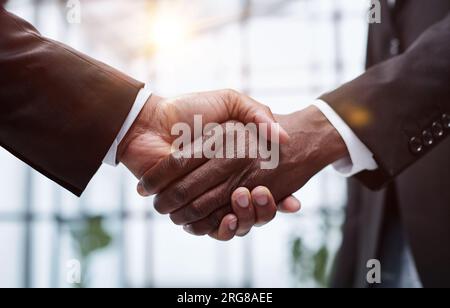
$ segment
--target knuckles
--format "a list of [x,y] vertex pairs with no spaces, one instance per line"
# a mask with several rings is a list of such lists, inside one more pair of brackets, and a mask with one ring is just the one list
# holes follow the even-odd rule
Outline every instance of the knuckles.
[[225,96],[231,100],[236,98],[240,96],[241,94],[237,90],[230,88],[222,90],[222,91]]
[[223,100],[227,105],[233,105],[240,100],[241,94],[241,93],[233,89],[223,89],[218,92],[218,94]]
[[180,183],[181,184],[178,184],[173,188],[172,195],[173,202],[177,205],[182,205],[188,201],[188,190],[184,184]]
[[156,195],[154,198],[154,202],[153,200],[155,210],[160,214],[165,215],[170,213],[170,211],[163,199],[164,198],[160,195]]
[[178,184],[173,188],[155,196],[154,201],[154,206],[156,211],[161,214],[165,215],[170,213],[177,209],[188,201],[188,191],[186,187],[182,184]]
[[198,204],[191,204],[190,206],[186,207],[185,214],[185,216],[188,222],[197,221],[202,219],[206,217],[207,214],[205,208]]
[[179,225],[184,225],[188,223],[197,222],[201,220],[207,216],[206,210],[197,205],[191,204],[186,206],[180,210],[170,215],[170,218],[174,224]]

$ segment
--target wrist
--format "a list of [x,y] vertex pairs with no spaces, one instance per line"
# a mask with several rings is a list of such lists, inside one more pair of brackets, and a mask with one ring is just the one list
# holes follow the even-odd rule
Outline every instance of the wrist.
[[329,165],[349,155],[348,150],[344,141],[339,133],[336,129],[328,120],[324,114],[316,106],[311,106],[303,110],[284,116],[276,116],[276,119],[285,129],[291,137],[290,147],[293,147],[293,152],[303,153],[299,159],[303,161],[306,159],[317,166],[315,167],[320,170]]
[[162,99],[161,97],[155,95],[151,95],[138,115],[136,119],[119,145],[117,151],[117,161],[121,163],[125,163],[124,160],[125,154],[128,148],[132,142],[145,132],[150,130],[154,130],[154,123],[153,119],[156,112],[156,108],[159,104]]
[[324,114],[315,106],[311,106],[311,118],[316,126],[322,137],[321,140],[320,146],[323,150],[323,161],[328,165],[333,163],[349,155],[348,149],[342,137],[336,128],[332,124]]

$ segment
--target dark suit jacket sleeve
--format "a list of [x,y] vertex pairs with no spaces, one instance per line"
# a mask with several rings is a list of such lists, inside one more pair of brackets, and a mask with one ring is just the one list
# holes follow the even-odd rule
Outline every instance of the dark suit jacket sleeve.
[[42,37],[30,24],[0,7],[0,145],[17,157],[75,194],[80,195],[100,166],[130,110],[142,85],[138,82],[103,64],[61,44]]
[[376,172],[364,172],[356,176],[370,189],[377,189],[382,187],[429,151],[434,149],[449,133],[448,129],[442,137],[434,136],[432,145],[425,145],[423,134],[424,130],[432,132],[432,126],[436,134],[439,129],[439,125],[448,125],[448,120],[445,115],[450,115],[450,14],[445,19],[434,25],[421,35],[411,47],[403,54],[373,67],[357,79],[321,97],[325,101],[342,117],[355,133],[372,152],[380,167]]

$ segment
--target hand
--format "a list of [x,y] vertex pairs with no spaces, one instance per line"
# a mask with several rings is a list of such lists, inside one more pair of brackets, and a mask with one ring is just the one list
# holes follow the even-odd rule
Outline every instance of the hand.
[[[241,237],[247,235],[254,226],[260,227],[268,223],[275,218],[277,211],[285,213],[294,213],[299,211],[301,207],[300,203],[295,197],[291,196],[285,199],[277,205],[269,189],[260,185],[251,192],[246,188],[240,188],[235,191],[231,197],[232,211],[234,212],[225,216],[222,220],[218,229],[210,233],[209,236],[217,240],[226,241],[230,240],[235,236]],[[195,235],[192,225],[186,225],[185,230],[190,233]]]
[[212,159],[196,169],[192,167],[191,160],[178,160],[171,156],[167,159],[166,163],[158,165],[153,171],[143,177],[143,183],[151,187],[156,182],[159,174],[167,174],[168,170],[175,169],[170,166],[178,165],[177,174],[190,174],[182,179],[172,183],[161,193],[155,198],[155,208],[161,213],[169,213],[174,223],[181,225],[187,225],[190,232],[197,235],[214,234],[225,216],[231,213],[230,197],[237,187],[246,187],[250,189],[263,185],[271,189],[275,201],[282,200],[305,185],[309,179],[326,166],[348,155],[345,144],[336,130],[321,112],[315,107],[310,107],[302,111],[286,116],[275,117],[290,136],[290,142],[281,146],[280,162],[277,168],[269,170],[260,170],[260,159]]
[[[234,119],[243,123],[268,123],[268,136],[271,136],[271,131],[276,130],[281,142],[286,142],[289,138],[286,132],[274,124],[275,120],[269,108],[244,95],[232,90],[218,91],[186,95],[170,99],[166,99],[153,95],[145,105],[129,132],[119,146],[118,153],[118,161],[122,162],[139,180],[144,173],[154,167],[158,162],[172,153],[171,145],[175,137],[171,135],[171,129],[175,123],[186,123],[193,129],[194,115],[203,115],[203,123],[223,123]],[[137,191],[146,196],[159,190],[147,191],[140,185]],[[162,183],[168,183],[163,174],[158,180]],[[202,161],[196,160],[193,164],[200,164]]]

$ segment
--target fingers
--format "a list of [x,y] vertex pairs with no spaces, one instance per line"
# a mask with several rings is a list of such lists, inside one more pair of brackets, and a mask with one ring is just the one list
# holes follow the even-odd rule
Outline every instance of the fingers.
[[[240,171],[246,163],[245,160],[225,159],[211,160],[194,170],[187,176],[170,185],[155,197],[154,202],[155,209],[162,214],[172,213],[184,207],[187,215],[187,222],[183,220],[183,224],[191,222],[191,219],[198,218],[193,220],[194,221],[201,219],[205,217],[212,212],[210,208],[216,206],[222,206],[225,204],[229,204],[229,200],[231,192],[226,185],[221,185],[227,181],[235,173]],[[189,211],[199,214],[206,215],[201,217],[190,215]],[[223,186],[223,191],[216,189],[217,186]],[[209,191],[214,190],[213,194]]]
[[251,194],[253,204],[255,209],[256,219],[256,225],[261,226],[273,220],[275,216],[277,211],[277,207],[274,199],[269,189],[263,186],[259,186],[254,189]]
[[231,195],[233,213],[237,216],[238,224],[238,228],[235,235],[242,236],[246,235],[251,229],[254,225],[256,220],[255,210],[252,202],[251,197],[250,191],[246,188],[239,188]]
[[298,212],[301,208],[301,204],[299,200],[293,196],[291,196],[281,201],[278,205],[278,210],[283,213],[293,213]]
[[235,236],[238,225],[238,221],[237,217],[233,214],[228,214],[228,215],[224,217],[218,229],[217,230],[210,233],[209,236],[217,240],[222,241],[227,241],[231,240]]
[[233,213],[237,216],[238,228],[234,234],[238,236],[244,236],[250,232],[254,225],[260,226],[269,222],[276,216],[277,208],[274,199],[270,191],[265,187],[256,187],[251,193],[247,188],[237,188],[231,196]]
[[300,210],[301,206],[299,201],[293,196],[291,196],[281,201],[277,208],[273,195],[267,187],[259,186],[254,189],[251,193],[245,188],[239,188],[232,194],[232,205],[233,213],[237,216],[238,222],[238,229],[235,234],[238,236],[243,236],[249,233],[253,226],[261,226],[268,223],[274,219],[278,210],[285,213],[294,213]]
[[[228,204],[229,204],[229,195],[228,188],[226,183],[220,185],[205,193],[185,206],[174,212],[170,213],[170,218],[175,224],[180,225],[184,225],[192,223],[203,219],[207,217],[216,210]],[[219,220],[223,218],[224,214]],[[219,224],[214,225],[217,227]]]
[[276,121],[273,114],[270,109],[270,108],[245,95],[236,93],[233,95],[237,95],[237,98],[233,97],[230,98],[232,108],[230,112],[232,119],[237,120],[245,124],[251,123],[262,124],[267,124],[267,131],[263,131],[267,140],[273,140],[273,137],[277,137],[282,144],[289,142],[289,135]]
[[180,178],[194,170],[206,162],[206,158],[191,159],[174,157],[174,155],[170,155],[144,174],[139,183],[137,188],[138,192],[141,196],[148,196],[160,192],[168,185],[177,179]]
[[[185,231],[191,234],[199,236],[209,234],[210,237],[222,241],[226,241],[230,240],[235,236],[243,236],[247,234],[255,224],[260,226],[269,222],[275,217],[277,210],[274,199],[270,191],[265,187],[257,187],[250,193],[248,189],[244,188],[239,188],[232,194],[232,208],[228,205],[222,207],[216,210],[207,217],[197,222],[189,224],[184,227]],[[294,213],[300,210],[301,204],[293,195],[281,201],[278,206],[278,210],[285,213]]]
[[[232,196],[232,209],[237,221],[237,229],[233,233],[235,225],[233,223],[231,230],[228,222],[230,215],[225,216],[220,224],[219,228],[208,234],[213,238],[224,241],[230,240],[235,236],[244,236],[250,232],[253,226],[261,226],[273,220],[277,212],[277,207],[274,199],[269,189],[265,187],[261,186],[254,189],[251,193],[248,189],[243,187],[236,189]],[[292,213],[300,210],[300,203],[295,197],[291,196],[280,202],[280,209],[287,213]],[[214,227],[211,223],[216,222],[218,218],[226,212],[218,212],[213,214],[214,219],[209,219],[207,227],[203,221],[203,232]],[[200,226],[201,224],[197,224],[197,232]]]
[[[223,221],[225,217],[229,214],[233,214],[230,204],[222,207],[215,211],[207,217],[197,222],[192,223],[184,226],[185,231],[191,234],[195,235],[200,236],[208,234],[219,234],[219,228],[222,227],[222,232],[225,224],[227,223]],[[235,231],[234,225],[229,226],[231,231]]]
[[[261,132],[266,135],[264,137],[268,140],[272,140],[277,137],[279,141],[279,143],[284,144],[288,142],[290,138],[287,132],[276,121],[270,109],[266,106],[255,101],[249,97],[243,97],[244,104],[249,104],[243,106],[243,109],[240,114],[245,114],[246,111],[248,115],[249,114],[254,114],[246,123],[267,124],[267,131],[263,131]],[[254,105],[254,111],[248,111],[247,107],[248,108],[252,108],[252,102]]]
[[[232,90],[224,90],[226,91],[212,92],[188,96],[179,99],[187,102],[178,106],[185,106],[180,113],[189,118],[196,113],[204,115],[206,119],[220,123],[224,123],[231,120],[237,120],[245,124],[253,123],[260,124],[266,124],[267,130],[263,129],[261,133],[266,139],[271,140],[276,137],[280,143],[285,143],[289,140],[289,136],[286,132],[276,121],[270,109],[249,97]],[[163,160],[150,170],[144,174],[139,183],[137,189],[139,194],[143,196],[148,196],[160,192],[171,183],[177,179],[189,174],[191,171],[205,163],[206,158],[190,159],[185,159],[176,157],[172,155]],[[223,104],[211,103],[217,101],[217,93],[222,98]],[[192,118],[188,122],[192,124]]]

